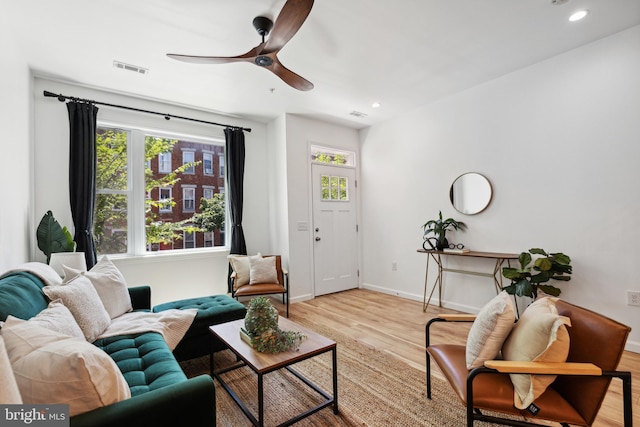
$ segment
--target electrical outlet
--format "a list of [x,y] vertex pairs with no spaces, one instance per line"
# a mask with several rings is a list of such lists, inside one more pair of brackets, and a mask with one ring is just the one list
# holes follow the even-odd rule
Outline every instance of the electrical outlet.
[[397,266],[397,261],[392,261],[391,266],[392,271],[397,271],[398,265]]
[[627,304],[631,306],[640,306],[640,291],[627,291]]

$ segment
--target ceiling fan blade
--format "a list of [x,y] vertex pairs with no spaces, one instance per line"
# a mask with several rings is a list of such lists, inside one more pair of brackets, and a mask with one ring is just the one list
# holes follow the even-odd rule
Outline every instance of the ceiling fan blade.
[[273,58],[273,63],[271,66],[265,67],[271,71],[286,83],[292,87],[298,90],[304,91],[308,91],[314,88],[313,84],[304,78],[285,67],[278,59],[275,55]]
[[296,33],[305,21],[311,10],[314,0],[288,0],[283,7],[275,21],[274,26],[269,35],[269,37],[261,53],[266,54],[279,51]]
[[253,62],[256,57],[257,57],[264,46],[264,42],[244,54],[236,56],[230,57],[200,56],[177,54],[167,54],[168,57],[180,61],[201,64],[220,64],[238,62]]

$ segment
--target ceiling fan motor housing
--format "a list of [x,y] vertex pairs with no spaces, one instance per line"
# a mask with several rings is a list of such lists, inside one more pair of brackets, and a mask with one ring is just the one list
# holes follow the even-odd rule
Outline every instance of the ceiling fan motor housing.
[[267,36],[273,27],[273,21],[267,17],[261,16],[257,16],[259,17],[254,18],[253,23],[254,28],[255,28],[259,35],[263,37]]
[[273,61],[271,57],[262,55],[257,57],[256,57],[254,62],[258,65],[263,67],[267,67],[273,65]]

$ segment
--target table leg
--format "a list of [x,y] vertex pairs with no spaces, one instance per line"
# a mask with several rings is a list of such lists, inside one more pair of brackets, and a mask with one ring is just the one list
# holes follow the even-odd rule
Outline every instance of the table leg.
[[337,371],[337,349],[335,346],[332,350],[333,372],[333,410],[334,414],[339,414],[338,399],[338,384]]
[[[423,305],[423,312],[426,312],[430,302],[437,285],[439,290],[439,306],[442,307],[442,267],[441,260],[438,254],[438,259],[432,254],[427,254],[427,263],[426,267],[424,288]],[[432,288],[427,299],[428,277],[429,265],[431,256],[434,260],[438,266],[438,272]]]
[[264,427],[264,405],[263,384],[263,375],[258,373],[258,423],[260,427]]

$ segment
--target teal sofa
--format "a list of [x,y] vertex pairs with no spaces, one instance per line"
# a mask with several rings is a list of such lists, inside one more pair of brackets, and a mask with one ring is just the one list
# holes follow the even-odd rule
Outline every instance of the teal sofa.
[[[214,426],[216,422],[215,407],[215,390],[212,378],[206,374],[188,380],[178,362],[160,334],[152,332],[133,335],[126,335],[96,340],[93,344],[105,351],[116,363],[130,388],[131,398],[75,416],[70,418],[70,425],[74,427],[91,426],[179,426],[183,425],[196,426]],[[48,301],[42,291],[44,285],[40,279],[34,275],[26,272],[15,272],[0,278],[0,321],[5,321],[8,315],[27,320],[37,314],[48,306]],[[129,288],[134,310],[151,311],[150,287],[146,286]]]

